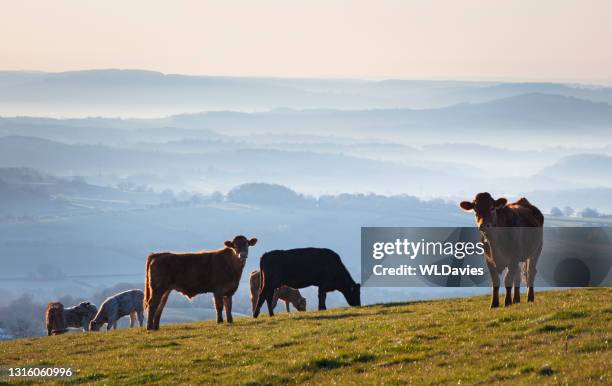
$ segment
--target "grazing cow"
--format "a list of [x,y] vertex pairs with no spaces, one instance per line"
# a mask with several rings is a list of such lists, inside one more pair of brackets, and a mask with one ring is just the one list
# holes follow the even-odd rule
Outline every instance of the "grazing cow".
[[97,314],[90,323],[90,331],[98,331],[106,322],[107,326],[107,330],[113,329],[117,329],[117,322],[122,316],[130,315],[130,328],[135,327],[136,317],[142,328],[144,319],[143,306],[144,292],[137,289],[133,289],[119,293],[108,298],[103,302]]
[[144,307],[148,309],[148,315],[147,330],[158,330],[162,312],[171,291],[175,290],[190,298],[199,294],[213,292],[218,324],[223,322],[222,312],[224,305],[228,323],[233,323],[233,318],[231,313],[232,303],[232,297],[238,287],[248,254],[249,248],[257,243],[257,238],[248,239],[240,234],[231,241],[224,241],[225,248],[212,251],[205,251],[186,253],[175,253],[167,252],[150,254],[147,259],[146,267]]
[[342,262],[338,254],[329,249],[315,248],[302,248],[287,250],[276,250],[264,253],[260,261],[260,271],[262,275],[262,283],[256,307],[252,315],[256,319],[265,300],[267,302],[269,314],[273,317],[273,297],[275,290],[284,285],[290,287],[298,289],[314,285],[318,287],[318,310],[326,310],[325,300],[327,292],[338,290],[343,294],[349,305],[354,306],[360,306],[360,284],[355,283],[350,274]]
[[[525,281],[528,287],[528,302],[534,302],[534,283],[536,272],[536,265],[543,246],[543,229],[544,217],[538,208],[532,205],[525,197],[509,205],[505,198],[493,199],[489,193],[484,192],[476,195],[473,201],[464,201],[459,204],[462,209],[475,212],[476,220],[484,246],[486,263],[490,272],[493,290],[491,308],[499,307],[499,290],[500,280],[499,275],[507,268],[507,272],[504,279],[506,289],[505,306],[520,302],[521,262],[525,265],[524,271]],[[514,297],[511,296],[512,285],[514,285]]]
[[68,327],[80,328],[84,331],[88,331],[90,322],[97,312],[97,307],[89,302],[82,302],[74,307],[64,308],[62,303],[58,302],[52,302],[48,304],[46,311],[46,324],[48,335],[57,335],[66,332]]
[[[300,294],[299,290],[286,286],[282,286],[274,292],[272,307],[275,308],[279,299],[285,301],[286,311],[290,313],[290,302],[299,311],[306,311],[306,299]],[[260,290],[260,271],[256,270],[251,272],[250,277],[250,286],[252,309],[254,311],[256,306]]]

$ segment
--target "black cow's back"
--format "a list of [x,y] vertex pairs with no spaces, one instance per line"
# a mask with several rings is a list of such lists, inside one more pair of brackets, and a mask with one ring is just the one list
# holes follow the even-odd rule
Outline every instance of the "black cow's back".
[[274,286],[286,285],[293,288],[302,288],[310,286],[320,286],[329,288],[330,290],[342,288],[354,283],[338,254],[327,248],[299,248],[287,250],[276,250],[265,253],[262,257],[260,263],[260,269],[267,276],[265,280],[272,280]]

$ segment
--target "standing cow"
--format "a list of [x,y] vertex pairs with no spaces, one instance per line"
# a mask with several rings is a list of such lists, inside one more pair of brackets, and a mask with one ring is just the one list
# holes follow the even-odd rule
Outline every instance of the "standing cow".
[[77,305],[72,307],[64,308],[62,303],[58,302],[52,302],[48,304],[46,311],[46,326],[48,335],[57,335],[68,331],[67,327],[80,328],[84,331],[88,331],[90,322],[97,312],[97,307],[89,302],[82,302]]
[[117,322],[122,316],[130,315],[130,327],[134,327],[137,317],[141,328],[144,321],[143,306],[144,294],[142,290],[134,289],[119,293],[106,299],[102,304],[97,314],[90,323],[90,331],[98,331],[106,322],[107,326],[107,330],[113,329],[117,329]]
[[[528,287],[528,302],[534,302],[534,284],[537,262],[542,250],[543,242],[543,228],[544,218],[539,209],[531,204],[525,197],[509,205],[505,198],[493,199],[489,193],[485,192],[476,195],[473,201],[464,201],[459,204],[462,209],[475,212],[476,221],[484,246],[486,263],[490,272],[493,290],[491,308],[499,307],[499,290],[500,280],[499,275],[507,268],[507,272],[504,279],[506,289],[505,306],[520,302],[521,264],[525,265],[524,274],[526,283]],[[514,284],[514,298],[510,293]]]
[[147,259],[146,267],[144,307],[148,309],[147,330],[159,330],[161,314],[171,291],[175,290],[191,298],[201,293],[213,292],[218,324],[223,322],[222,312],[224,305],[228,323],[233,323],[233,318],[231,313],[232,303],[232,297],[238,287],[248,254],[250,246],[254,246],[257,242],[256,238],[248,239],[240,234],[231,241],[224,241],[225,248],[213,251],[204,251],[188,253],[175,253],[167,252],[150,254]]
[[[285,286],[282,286],[275,291],[272,304],[272,307],[275,308],[279,299],[285,301],[286,311],[290,313],[290,302],[299,311],[306,311],[306,300],[297,289]],[[260,271],[256,270],[251,272],[249,280],[250,284],[252,311],[255,310],[261,286],[261,278]]]
[[263,277],[257,304],[252,316],[257,319],[264,301],[267,302],[269,314],[273,317],[273,297],[275,290],[282,286],[286,286],[298,289],[314,285],[318,287],[318,310],[326,310],[325,300],[327,292],[338,290],[343,294],[349,305],[354,306],[360,306],[360,284],[355,283],[350,274],[342,262],[338,254],[329,249],[317,248],[302,248],[287,250],[276,250],[264,253],[260,261],[260,271]]

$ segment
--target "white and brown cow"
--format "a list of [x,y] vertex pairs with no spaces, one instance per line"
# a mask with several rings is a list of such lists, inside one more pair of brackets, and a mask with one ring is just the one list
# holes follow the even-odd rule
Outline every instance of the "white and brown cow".
[[[464,201],[459,204],[462,209],[475,212],[476,222],[478,226],[484,246],[486,263],[490,272],[493,290],[491,308],[499,307],[499,298],[500,274],[507,268],[504,282],[506,288],[505,307],[520,302],[521,264],[523,264],[525,280],[528,287],[528,301],[534,301],[534,284],[537,262],[542,250],[543,242],[543,228],[544,218],[540,210],[529,202],[525,197],[509,205],[505,198],[494,199],[488,192],[478,193],[472,201]],[[514,285],[514,297],[510,294]]]

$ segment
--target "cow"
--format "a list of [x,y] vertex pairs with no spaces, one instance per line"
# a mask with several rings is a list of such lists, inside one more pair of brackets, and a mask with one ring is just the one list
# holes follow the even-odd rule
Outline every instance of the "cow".
[[68,327],[80,328],[84,331],[88,331],[90,322],[97,312],[97,307],[89,302],[82,302],[77,305],[72,307],[64,308],[63,304],[59,302],[50,302],[47,307],[46,312],[46,326],[48,335],[57,335],[68,331]]
[[138,289],[134,289],[119,293],[108,298],[103,302],[94,318],[90,321],[90,331],[99,331],[102,326],[107,323],[107,331],[112,328],[117,330],[117,322],[122,316],[130,315],[130,328],[135,327],[136,317],[142,328],[144,320],[143,306],[144,292]]
[[166,252],[150,254],[147,258],[146,266],[144,307],[148,310],[147,330],[158,330],[162,312],[171,291],[176,290],[190,299],[199,294],[212,292],[216,311],[217,323],[224,323],[222,314],[224,306],[228,324],[234,321],[231,313],[232,305],[232,296],[237,290],[248,255],[249,249],[257,243],[257,238],[248,239],[244,236],[238,235],[231,241],[224,241],[225,247],[219,250],[179,253]]
[[45,313],[45,319],[48,336],[54,335],[58,335],[64,333],[68,331],[66,327],[63,315],[64,309],[63,304],[59,302],[50,302],[47,306]]
[[[481,239],[484,245],[485,260],[489,270],[492,282],[492,297],[491,308],[499,307],[499,290],[500,280],[499,276],[507,267],[507,272],[504,278],[504,283],[506,288],[505,307],[520,302],[521,265],[525,266],[523,270],[526,284],[528,288],[528,302],[535,301],[534,284],[536,272],[536,266],[543,247],[543,231],[544,217],[540,210],[529,202],[525,197],[509,205],[506,198],[494,199],[487,191],[476,195],[473,201],[462,201],[459,205],[464,211],[474,211]],[[510,294],[514,285],[514,297]]]
[[[290,313],[290,302],[299,311],[306,311],[306,299],[300,294],[299,290],[286,286],[282,286],[274,292],[272,307],[275,308],[279,299],[285,301],[286,311]],[[255,270],[251,272],[249,280],[250,282],[250,287],[252,310],[254,311],[256,306],[260,290],[261,280],[260,270]]]
[[257,303],[252,317],[257,318],[264,301],[267,302],[269,315],[273,317],[273,299],[275,290],[284,285],[290,287],[299,289],[311,286],[318,286],[318,310],[326,310],[325,300],[327,292],[339,290],[343,295],[350,306],[360,306],[360,284],[355,283],[350,274],[342,262],[339,255],[330,249],[320,248],[300,248],[288,250],[276,250],[265,253],[260,260],[260,271],[262,275],[262,283]]

